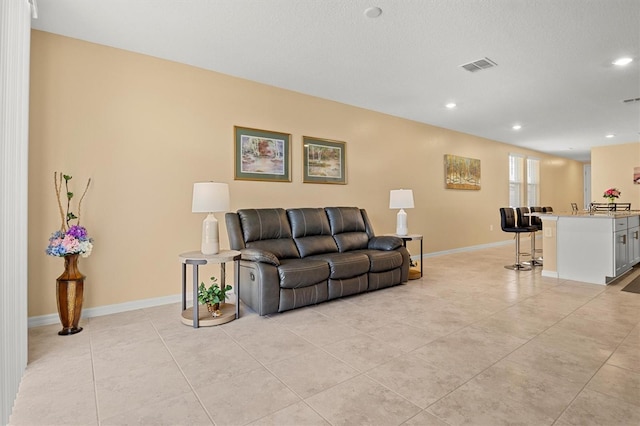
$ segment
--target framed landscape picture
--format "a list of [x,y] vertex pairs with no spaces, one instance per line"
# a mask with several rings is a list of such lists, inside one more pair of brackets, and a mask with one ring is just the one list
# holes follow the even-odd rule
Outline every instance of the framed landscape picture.
[[304,155],[303,168],[303,183],[317,183],[346,184],[346,165],[345,142],[336,141],[303,136],[303,151]]
[[475,159],[446,154],[444,157],[445,179],[445,188],[450,189],[475,190],[480,190],[481,186],[480,182],[481,176],[481,163],[479,159]]
[[290,165],[290,144],[291,134],[234,126],[235,144],[235,180],[244,180],[275,181],[286,182],[291,182]]

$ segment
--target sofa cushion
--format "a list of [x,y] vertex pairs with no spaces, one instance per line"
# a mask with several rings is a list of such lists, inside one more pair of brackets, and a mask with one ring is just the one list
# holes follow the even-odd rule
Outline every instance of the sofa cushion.
[[287,215],[291,224],[292,232],[296,246],[301,257],[306,257],[320,253],[328,253],[337,252],[338,248],[331,234],[328,220],[324,209],[320,208],[301,208],[287,210]]
[[322,282],[311,286],[291,289],[285,288],[280,288],[278,312],[280,312],[323,302],[328,300],[328,288],[327,281]]
[[281,288],[298,288],[305,287],[317,284],[328,279],[330,274],[329,266],[327,262],[322,260],[316,260],[315,259],[287,259],[281,260],[281,265],[277,267],[279,276]]
[[292,238],[284,239],[260,240],[246,243],[246,249],[256,249],[266,251],[271,253],[279,259],[295,258],[299,258],[298,251]]
[[334,239],[337,245],[340,252],[344,252],[363,249],[367,249],[369,239],[366,233],[362,232],[347,232],[335,235],[334,234]]
[[238,210],[238,214],[246,247],[247,248],[266,250],[272,253],[280,259],[287,258],[299,258],[299,254],[292,237],[291,228],[285,210],[280,208],[272,209],[246,209]]
[[346,253],[331,253],[312,256],[312,259],[322,260],[328,263],[330,270],[330,279],[343,279],[355,277],[365,274],[369,271],[370,261],[368,257],[365,253],[355,252],[348,252]]
[[403,241],[399,237],[391,236],[380,236],[371,238],[368,244],[368,249],[381,250],[394,250],[402,246],[403,246]]
[[388,287],[401,283],[402,273],[400,269],[393,269],[393,270],[381,272],[370,272],[368,275],[368,289],[370,291]]
[[355,207],[327,207],[325,209],[331,228],[331,232],[334,236],[341,233],[348,232],[365,232],[366,230],[364,220],[359,208]]
[[280,208],[273,209],[244,209],[238,210],[238,214],[242,228],[244,241],[249,242],[259,240],[265,240],[285,238],[292,238],[291,228],[285,210]]
[[364,292],[368,290],[368,276],[367,274],[356,277],[345,279],[329,279],[328,284],[328,298],[333,299],[350,295]]
[[328,219],[324,209],[320,208],[301,208],[297,209],[290,209],[286,211],[291,225],[292,233],[293,238],[298,238],[310,236],[323,235],[330,236],[331,232]]
[[338,248],[333,237],[329,236],[308,236],[310,237],[296,238],[294,240],[301,258],[303,258],[317,254],[331,253],[338,252]]
[[402,266],[403,260],[401,253],[397,251],[387,251],[367,250],[363,250],[358,253],[364,253],[369,257],[370,263],[370,272],[379,272],[388,271]]

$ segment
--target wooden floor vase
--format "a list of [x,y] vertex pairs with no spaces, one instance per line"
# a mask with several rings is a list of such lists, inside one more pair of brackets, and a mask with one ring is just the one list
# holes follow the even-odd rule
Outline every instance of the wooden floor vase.
[[83,328],[78,326],[81,314],[83,299],[84,276],[78,269],[78,254],[64,256],[65,266],[65,270],[62,275],[57,278],[57,303],[59,316],[63,329],[57,333],[60,335],[72,335],[81,332]]

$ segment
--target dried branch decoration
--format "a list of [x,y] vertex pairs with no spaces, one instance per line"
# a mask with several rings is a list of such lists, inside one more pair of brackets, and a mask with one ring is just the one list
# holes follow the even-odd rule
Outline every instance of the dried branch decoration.
[[[69,189],[68,183],[72,178],[72,176],[61,174],[63,173],[54,172],[54,185],[56,193],[61,221],[61,231],[66,232],[69,226],[69,222],[74,219],[77,219],[77,226],[80,222],[81,205],[91,183],[91,178],[89,178],[87,184],[78,204],[78,213],[77,217],[70,209],[71,205],[71,200],[74,195]],[[63,209],[61,196],[62,190],[62,183],[64,179],[67,202],[66,209],[66,215]]]

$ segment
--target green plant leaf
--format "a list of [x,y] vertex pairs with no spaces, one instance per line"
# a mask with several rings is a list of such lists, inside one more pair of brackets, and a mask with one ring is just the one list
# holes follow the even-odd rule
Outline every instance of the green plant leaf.
[[65,181],[70,181],[68,180],[72,179],[72,176],[68,175],[63,175],[63,179],[64,177]]
[[67,199],[69,199],[69,200],[73,198],[74,195],[73,192],[67,192]]

